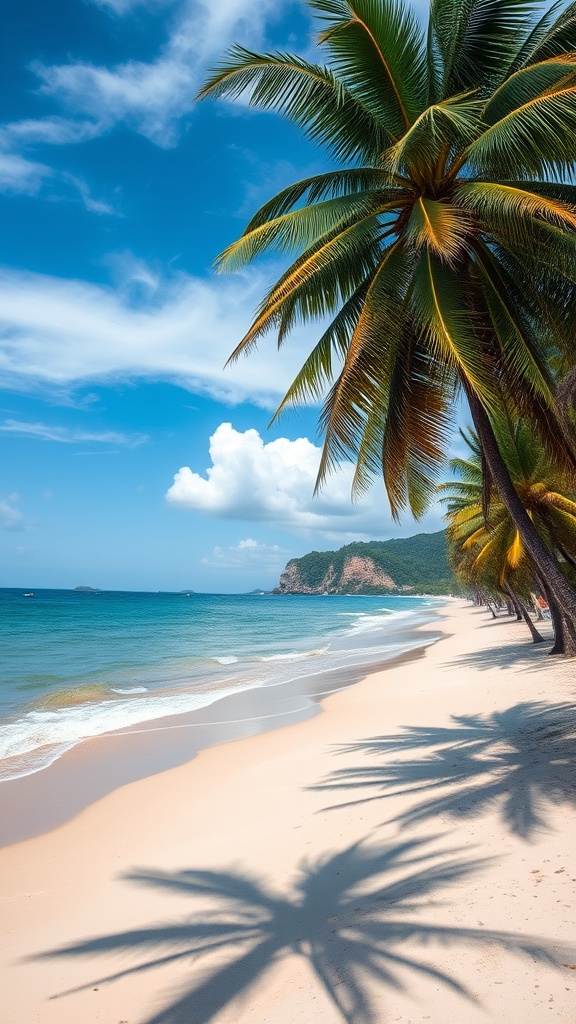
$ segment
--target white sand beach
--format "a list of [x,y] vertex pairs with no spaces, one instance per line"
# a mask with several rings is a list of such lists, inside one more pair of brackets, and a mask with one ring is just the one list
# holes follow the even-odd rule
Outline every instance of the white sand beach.
[[190,763],[116,789],[55,830],[0,850],[2,1019],[8,1024],[205,1024],[343,1024],[499,1022],[572,1024],[576,1017],[576,876],[574,663],[548,658],[545,645],[531,646],[524,624],[497,619],[462,602],[451,602],[441,625],[445,638],[421,653],[324,699],[322,714],[300,723],[205,750]]

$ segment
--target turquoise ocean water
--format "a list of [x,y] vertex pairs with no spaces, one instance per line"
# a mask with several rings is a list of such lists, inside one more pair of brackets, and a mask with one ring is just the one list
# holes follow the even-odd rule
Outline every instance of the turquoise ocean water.
[[391,597],[211,595],[113,592],[91,593],[56,590],[36,590],[32,599],[19,590],[0,589],[0,780],[13,779],[42,769],[84,739],[205,707],[230,694],[302,680],[339,669],[380,662],[422,644],[422,638],[411,633],[411,627],[430,620],[441,601],[431,598]]

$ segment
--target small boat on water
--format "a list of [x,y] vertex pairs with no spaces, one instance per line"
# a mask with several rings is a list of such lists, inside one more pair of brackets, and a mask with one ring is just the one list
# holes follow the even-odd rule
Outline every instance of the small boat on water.
[[27,592],[29,593],[24,593],[24,595],[23,596],[27,598],[32,598],[34,597],[34,593],[32,592]]

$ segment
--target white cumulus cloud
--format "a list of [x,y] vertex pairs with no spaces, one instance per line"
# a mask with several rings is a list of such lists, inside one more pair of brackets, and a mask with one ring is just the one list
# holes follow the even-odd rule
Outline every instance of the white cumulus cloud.
[[326,537],[376,537],[391,533],[391,522],[381,483],[377,482],[368,495],[356,504],[351,501],[353,466],[345,463],[334,473],[318,496],[313,495],[321,450],[305,437],[294,440],[280,438],[266,443],[254,428],[239,433],[230,423],[221,423],[210,439],[209,453],[211,463],[204,476],[184,466],[174,475],[174,482],[165,495],[169,503],[217,517],[271,524],[301,534],[319,532]]

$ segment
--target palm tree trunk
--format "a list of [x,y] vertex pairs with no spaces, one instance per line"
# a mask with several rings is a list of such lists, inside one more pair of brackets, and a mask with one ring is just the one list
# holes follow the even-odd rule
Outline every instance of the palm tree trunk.
[[536,530],[515,489],[507,467],[501,454],[488,415],[475,394],[467,387],[467,395],[473,421],[495,485],[537,569],[539,576],[547,581],[547,589],[557,607],[561,623],[561,636],[556,635],[555,653],[576,657],[576,594]]
[[517,612],[517,618],[523,619],[528,627],[532,637],[533,643],[538,643],[545,642],[545,638],[539,633],[532,620],[524,603],[514,592],[508,583],[505,582],[505,587]]
[[560,610],[544,580],[536,575],[535,577],[542,594],[547,602],[554,631],[554,644],[549,654],[554,655],[563,653],[565,644],[565,634],[564,625]]
[[534,624],[527,608],[524,602],[520,599],[519,603],[522,614],[532,636],[533,643],[541,643],[546,642],[546,638],[542,636]]
[[564,547],[557,544],[558,552],[571,567],[576,571],[576,560],[572,556]]

